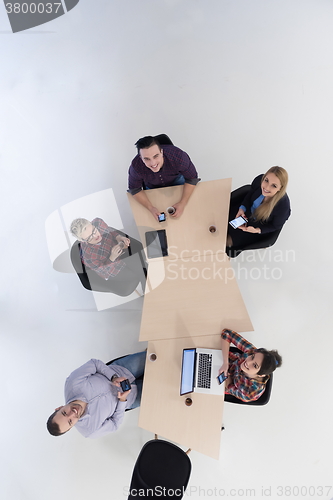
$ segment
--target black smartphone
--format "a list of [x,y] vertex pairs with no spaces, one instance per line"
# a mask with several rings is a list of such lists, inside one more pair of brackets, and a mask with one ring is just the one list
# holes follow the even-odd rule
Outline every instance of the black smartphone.
[[125,380],[120,382],[120,385],[123,392],[127,391],[131,389],[131,385],[128,379]]
[[149,231],[145,233],[146,243],[147,248],[148,258],[155,258],[169,255],[168,254],[168,250],[166,234],[166,230],[160,230],[156,231]]
[[224,373],[223,371],[221,374],[217,376],[218,383],[221,384],[228,378]]
[[163,212],[159,214],[158,217],[159,222],[162,222],[166,220],[166,216],[164,212]]

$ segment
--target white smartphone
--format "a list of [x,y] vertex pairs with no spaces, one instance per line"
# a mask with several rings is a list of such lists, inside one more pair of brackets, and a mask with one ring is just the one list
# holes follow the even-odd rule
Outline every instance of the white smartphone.
[[247,223],[248,221],[242,216],[240,216],[235,219],[229,222],[230,225],[235,229],[242,225]]

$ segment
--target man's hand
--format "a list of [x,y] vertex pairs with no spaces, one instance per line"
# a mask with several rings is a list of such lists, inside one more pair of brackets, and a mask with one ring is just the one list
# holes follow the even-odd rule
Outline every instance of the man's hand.
[[[127,390],[129,391],[122,392],[118,392],[117,396],[120,401],[126,401],[128,396],[131,391],[131,389]],[[115,377],[112,381],[111,383],[116,386],[119,387],[120,387],[120,382],[128,379],[125,377]]]
[[124,248],[128,248],[130,244],[130,239],[121,235],[118,235],[116,238],[116,239],[118,242],[118,244],[121,240],[124,244]]
[[127,398],[129,394],[131,391],[131,389],[127,390],[129,391],[121,392],[118,393],[118,398],[119,400],[124,402],[127,401]]
[[152,206],[149,210],[152,214],[154,218],[158,221],[158,217],[160,214],[160,212],[156,207]]
[[255,228],[251,226],[246,226],[245,224],[241,226],[240,225],[238,229],[240,229],[246,232],[252,233],[256,233],[260,234],[261,232],[260,228]]
[[171,217],[177,218],[181,216],[184,210],[185,206],[186,205],[181,202],[177,202],[179,203],[173,204],[173,206],[176,210],[174,214],[171,215]]
[[158,216],[160,213],[157,209],[156,207],[152,206],[152,205],[147,196],[145,191],[141,189],[141,191],[134,195],[133,196],[136,200],[138,202],[151,212],[154,218],[158,221]]
[[181,199],[178,203],[172,205],[176,209],[176,211],[172,216],[172,217],[177,218],[181,216],[187,203],[193,192],[196,186],[185,182],[183,190],[182,198]]
[[110,255],[109,260],[113,262],[123,253],[123,250],[119,244],[113,247]]
[[117,377],[113,378],[113,379],[111,383],[116,386],[119,387],[120,387],[120,382],[128,379],[125,377]]

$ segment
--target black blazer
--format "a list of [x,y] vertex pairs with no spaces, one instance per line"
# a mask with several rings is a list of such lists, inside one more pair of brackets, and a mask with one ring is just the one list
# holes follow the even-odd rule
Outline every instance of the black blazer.
[[275,206],[269,218],[266,222],[256,221],[252,218],[251,207],[254,201],[262,194],[261,189],[261,182],[264,174],[261,174],[254,179],[252,183],[249,191],[241,204],[246,207],[246,215],[249,220],[249,225],[261,229],[261,233],[264,234],[281,229],[284,224],[289,217],[291,212],[289,198],[287,194],[284,195]]

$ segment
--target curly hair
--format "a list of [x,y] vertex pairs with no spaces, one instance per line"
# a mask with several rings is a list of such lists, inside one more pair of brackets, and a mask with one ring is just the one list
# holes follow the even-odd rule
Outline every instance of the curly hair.
[[264,348],[260,348],[255,350],[255,352],[264,354],[263,355],[263,361],[260,369],[257,374],[258,375],[268,375],[275,371],[276,368],[281,366],[282,364],[282,358],[278,352],[277,350],[272,350],[268,351],[268,350]]

